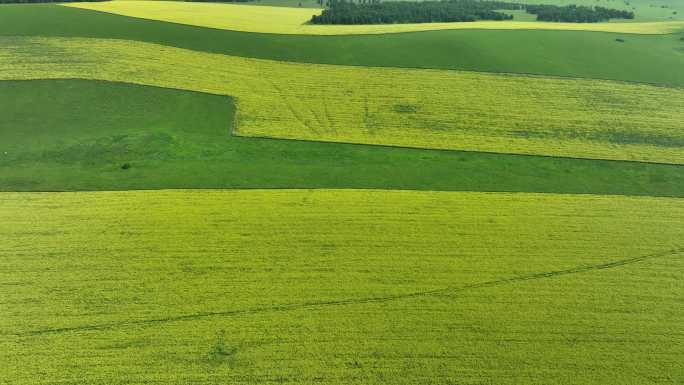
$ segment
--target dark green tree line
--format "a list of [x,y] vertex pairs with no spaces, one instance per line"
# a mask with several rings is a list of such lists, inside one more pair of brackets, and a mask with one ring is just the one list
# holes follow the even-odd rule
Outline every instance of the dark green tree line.
[[566,6],[544,5],[527,5],[526,12],[537,15],[537,21],[565,22],[586,23],[605,21],[612,19],[634,19],[634,12],[607,8],[598,6],[594,7],[571,5]]
[[417,2],[405,1],[383,2],[379,0],[328,0],[326,9],[319,15],[313,16],[311,20],[312,24],[381,24],[404,23],[457,22],[467,22],[481,20],[511,20],[513,16],[500,11],[504,10],[519,10],[524,9],[528,13],[537,15],[537,20],[541,21],[564,22],[575,22],[579,23],[604,21],[617,18],[628,19],[634,19],[634,12],[606,8],[570,5],[566,6],[544,5],[527,5],[510,2],[483,0],[450,0]]
[[313,17],[311,22],[315,24],[375,24],[408,23],[453,22],[484,20],[507,20],[512,19],[511,15],[495,11],[503,9],[521,9],[522,5],[497,1],[459,0],[413,2],[403,1],[381,2],[377,0],[363,0],[357,3],[344,0],[329,0],[327,8],[319,15]]

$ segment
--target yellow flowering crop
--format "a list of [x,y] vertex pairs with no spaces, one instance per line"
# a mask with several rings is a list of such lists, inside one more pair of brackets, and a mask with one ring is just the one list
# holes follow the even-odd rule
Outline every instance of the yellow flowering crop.
[[684,89],[609,81],[509,75],[454,71],[358,67],[280,62],[204,53],[141,42],[98,39],[38,38],[0,38],[0,79],[81,78],[128,82],[230,95],[237,98],[237,135],[449,149],[575,157],[684,163]]
[[[422,384],[429,375],[508,385],[558,383],[557,378],[573,378],[562,384],[629,383],[635,371],[650,376],[679,371],[682,345],[671,341],[682,329],[684,209],[683,199],[533,194],[326,190],[219,190],[52,193],[0,193],[0,331],[0,358],[3,381],[14,384],[47,383],[58,379],[68,383],[106,384],[121,383],[122,378],[137,383],[261,383],[263,378],[286,378],[285,384],[348,384],[352,375],[363,379],[354,384]],[[604,376],[588,370],[599,362],[612,370]],[[367,369],[350,369],[349,359]],[[641,359],[643,351],[654,352],[648,360]],[[518,364],[531,369],[520,374]]]

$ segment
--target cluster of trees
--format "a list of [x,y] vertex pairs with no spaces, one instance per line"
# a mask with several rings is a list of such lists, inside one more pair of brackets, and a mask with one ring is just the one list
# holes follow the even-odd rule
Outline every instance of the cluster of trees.
[[456,22],[483,20],[508,20],[514,17],[494,10],[511,9],[521,9],[522,5],[518,4],[499,1],[459,0],[414,2],[403,1],[381,2],[377,0],[361,0],[357,3],[345,0],[328,0],[328,7],[319,15],[313,16],[311,23],[316,24],[380,24],[403,23]]
[[[489,0],[430,0],[422,2],[400,1],[383,2],[379,0],[328,0],[326,4],[327,8],[319,15],[313,16],[311,20],[312,24],[380,24],[403,23],[456,22],[464,22],[480,20],[511,20],[514,16],[498,11],[503,10],[519,10],[524,9],[528,13],[537,15],[537,20],[541,21],[586,23],[603,21],[616,18],[629,19],[634,19],[634,12],[607,8],[571,5],[566,6],[546,5],[529,5],[510,2]],[[324,0],[319,0],[322,5]]]
[[598,6],[594,7],[570,5],[566,6],[544,5],[526,5],[526,11],[531,14],[536,14],[538,21],[564,22],[587,23],[606,21],[610,19],[634,19],[634,12],[607,8]]

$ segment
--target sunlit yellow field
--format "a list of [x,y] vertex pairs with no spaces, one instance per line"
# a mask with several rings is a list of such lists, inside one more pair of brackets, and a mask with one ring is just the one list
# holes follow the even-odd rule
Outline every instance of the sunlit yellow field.
[[239,31],[280,34],[302,34],[325,35],[396,33],[448,29],[527,29],[578,30],[646,34],[665,34],[684,29],[684,22],[680,21],[659,22],[599,23],[561,23],[518,21],[484,21],[461,23],[437,23],[370,25],[308,25],[312,15],[322,12],[318,9],[258,6],[235,4],[223,4],[165,1],[118,1],[71,3],[63,4],[67,6],[81,8],[140,18],[213,28]]
[[139,42],[110,40],[52,38],[0,38],[1,79],[82,78],[128,82],[230,95],[237,97],[237,130],[238,135],[449,149],[578,157],[684,163],[684,90],[680,89],[606,81],[503,75],[452,71],[355,67],[279,62],[203,53]]
[[[387,25],[310,25],[315,0],[255,0],[248,3],[98,0],[83,4],[0,4],[0,385],[201,385],[684,385],[684,67],[684,0],[511,0],[528,3],[570,3],[634,10],[635,20],[604,23],[544,23],[519,8],[516,21]],[[564,9],[562,15],[575,20],[606,12]],[[52,0],[4,0],[17,3]],[[462,16],[466,9],[445,10]]]
[[218,191],[0,193],[0,292],[2,296],[0,324],[0,362],[12,363],[3,368],[3,379],[13,384],[59,383],[100,384],[126,383],[327,384],[424,384],[427,377],[481,383],[482,379],[496,379],[496,384],[633,384],[634,371],[649,377],[682,372],[683,344],[670,342],[681,330],[684,314],[680,299],[684,284],[682,249],[684,205],[682,199],[531,194],[332,190]]

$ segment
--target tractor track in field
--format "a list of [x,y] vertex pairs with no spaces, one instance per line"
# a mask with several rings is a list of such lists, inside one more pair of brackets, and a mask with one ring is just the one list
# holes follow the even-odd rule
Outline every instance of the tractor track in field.
[[451,286],[439,289],[388,296],[359,298],[353,299],[304,302],[230,311],[206,312],[144,320],[134,320],[60,328],[42,329],[19,333],[0,334],[5,336],[26,337],[48,334],[105,330],[131,326],[148,326],[173,322],[187,321],[211,317],[228,317],[288,311],[310,308],[318,308],[330,306],[339,306],[374,303],[381,303],[399,300],[438,295],[448,296],[475,289],[507,285],[516,283],[571,275],[616,268],[658,258],[684,253],[684,247],[660,252],[593,265],[579,266],[569,269],[527,274],[502,279],[486,281],[458,287]]

